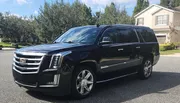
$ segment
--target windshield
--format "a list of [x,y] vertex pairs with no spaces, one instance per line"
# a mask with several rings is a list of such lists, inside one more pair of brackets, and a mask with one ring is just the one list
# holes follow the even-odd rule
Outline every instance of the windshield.
[[66,32],[55,41],[57,44],[57,42],[60,43],[85,43],[90,44],[94,43],[97,37],[100,30],[99,28],[89,27],[76,27],[78,28],[73,28],[69,30]]

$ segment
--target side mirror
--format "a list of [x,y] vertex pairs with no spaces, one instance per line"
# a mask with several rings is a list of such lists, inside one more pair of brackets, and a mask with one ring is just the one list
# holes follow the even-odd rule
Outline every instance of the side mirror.
[[112,42],[111,38],[109,37],[103,37],[102,42],[99,43],[102,44],[111,44]]

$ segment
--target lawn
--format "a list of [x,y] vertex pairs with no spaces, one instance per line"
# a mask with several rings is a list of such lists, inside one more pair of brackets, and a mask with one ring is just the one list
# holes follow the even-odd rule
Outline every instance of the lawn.
[[[13,48],[11,43],[8,43],[0,42],[0,46],[1,45],[4,47]],[[21,48],[24,46],[20,45],[18,46]]]
[[177,53],[180,53],[180,50],[178,49],[174,50],[161,51],[160,52],[161,55],[169,55]]
[[0,42],[0,46],[1,45],[4,47],[11,47],[12,46],[11,43],[8,43]]

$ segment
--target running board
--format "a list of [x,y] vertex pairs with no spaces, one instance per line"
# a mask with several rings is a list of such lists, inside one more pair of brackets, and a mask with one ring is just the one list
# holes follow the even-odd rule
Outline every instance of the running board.
[[118,77],[113,78],[105,80],[95,82],[98,83],[102,83],[114,80],[125,77],[136,74],[139,72],[135,72],[130,74],[120,76]]

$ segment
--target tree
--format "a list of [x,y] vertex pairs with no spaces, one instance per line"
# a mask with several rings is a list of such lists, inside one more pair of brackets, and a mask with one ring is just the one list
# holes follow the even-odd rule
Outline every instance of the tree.
[[133,14],[134,15],[135,15],[143,10],[149,6],[149,1],[147,0],[137,0],[137,3],[134,9]]
[[35,38],[37,41],[38,37],[35,32],[37,24],[36,26],[36,24],[33,19],[33,18],[30,19],[26,17],[19,17],[9,14],[11,13],[6,13],[4,14],[0,13],[0,28],[2,32],[2,36],[3,38],[7,38],[10,39],[10,42],[27,43],[34,42]]
[[174,0],[174,7],[176,7],[180,6],[180,0]]
[[160,3],[161,6],[168,7],[175,7],[180,6],[180,0],[161,0]]
[[57,36],[62,34],[69,29],[73,27],[84,25],[87,25],[92,24],[92,19],[91,8],[89,8],[84,4],[83,4],[77,0],[71,5],[68,3],[64,3],[63,0],[61,2],[57,1],[51,5],[46,2],[45,3],[44,7],[41,7],[40,10],[40,14],[36,19],[39,25],[39,31],[38,31],[41,38],[42,39],[49,41],[47,42],[52,42]]
[[110,6],[106,6],[105,11],[103,14],[102,13],[99,19],[99,23],[102,24],[131,24],[131,17],[128,15],[126,10],[124,6],[122,9],[120,9],[113,3],[112,2]]

